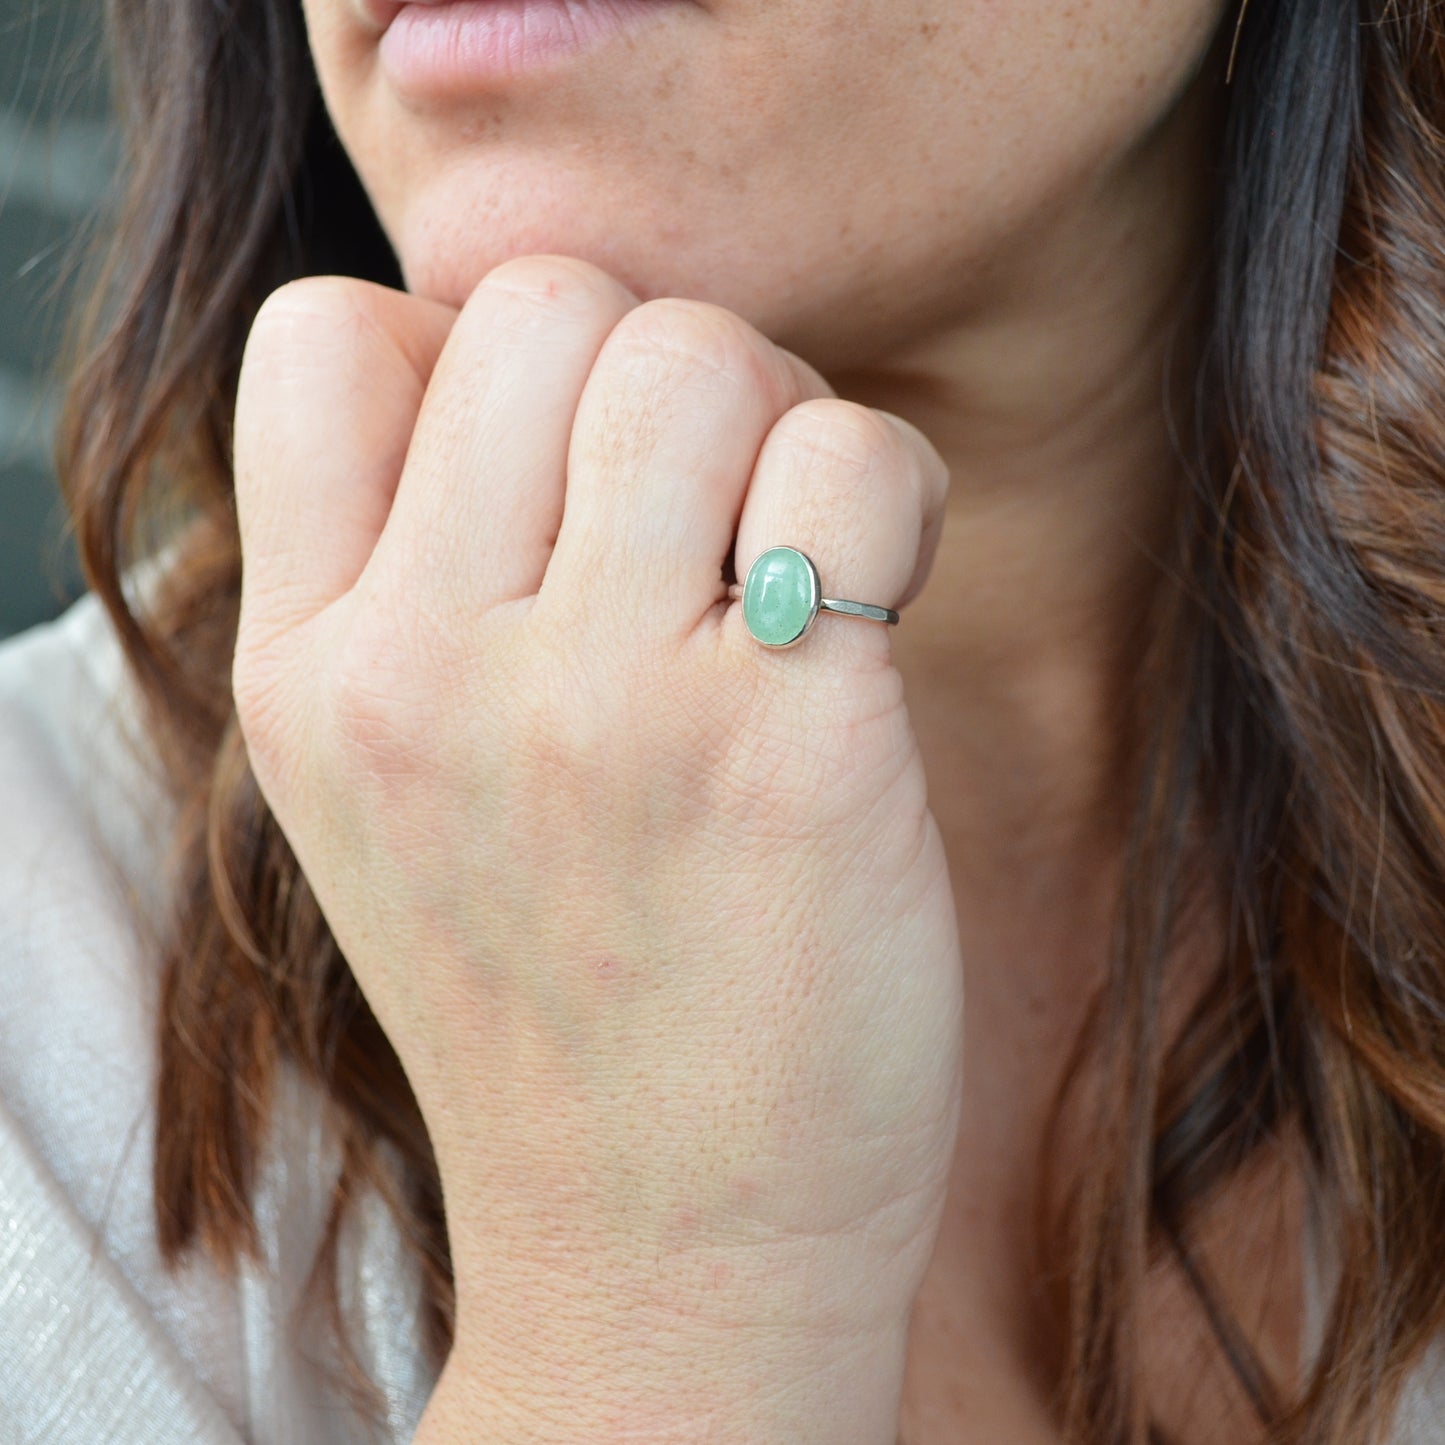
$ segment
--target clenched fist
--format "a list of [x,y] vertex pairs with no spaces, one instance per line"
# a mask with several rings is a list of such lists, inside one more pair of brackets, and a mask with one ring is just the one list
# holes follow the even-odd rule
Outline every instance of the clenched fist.
[[233,690],[256,778],[416,1092],[440,1168],[459,1295],[456,1343],[446,1374],[466,1370],[475,1439],[893,1441],[909,1311],[934,1243],[959,1115],[962,970],[949,876],[885,623],[822,613],[796,647],[773,651],[753,639],[727,586],[766,548],[787,543],[816,561],[825,595],[900,607],[923,586],[938,538],[948,472],[922,433],[894,416],[841,399],[815,371],[722,307],[683,299],[640,300],[599,268],[566,256],[527,256],[493,268],[459,310],[357,280],[315,277],[283,286],[260,308],[245,353],[236,419],[235,472],[244,572]]

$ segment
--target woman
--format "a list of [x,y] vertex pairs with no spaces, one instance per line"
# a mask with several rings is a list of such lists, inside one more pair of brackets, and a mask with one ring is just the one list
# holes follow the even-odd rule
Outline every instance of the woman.
[[[59,462],[94,597],[5,648],[8,699],[29,699],[28,758],[91,760],[26,775],[34,807],[62,785],[135,889],[136,974],[99,1064],[32,1011],[62,956],[39,927],[17,942],[8,1071],[10,1189],[31,1222],[10,1320],[16,1418],[84,1438],[346,1439],[527,1440],[1398,1442],[1445,1435],[1430,1346],[1445,1325],[1444,662],[1438,620],[1445,568],[1445,4],[1366,0],[783,4],[738,0],[436,5],[364,0],[171,5],[115,0],[110,18],[130,196],[78,332]],[[79,1294],[41,1201],[97,1225],[117,1277],[56,1397],[37,1283]],[[132,1169],[114,1227],[91,1186],[117,1163],[90,1080],[142,1060],[152,1020],[157,1071]],[[133,751],[154,795],[103,792],[130,765],[73,745],[75,699],[98,691],[138,716]],[[811,558],[823,595],[902,614],[780,619],[763,605],[803,567]],[[100,1018],[95,964],[67,958],[57,1006]],[[57,877],[16,846],[15,879]]]

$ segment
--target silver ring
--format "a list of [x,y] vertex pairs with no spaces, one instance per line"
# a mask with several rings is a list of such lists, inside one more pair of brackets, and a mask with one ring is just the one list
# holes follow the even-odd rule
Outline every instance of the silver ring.
[[900,616],[896,610],[852,601],[822,597],[818,571],[809,556],[790,546],[777,546],[765,550],[754,561],[743,584],[731,583],[727,594],[734,600],[742,598],[744,619],[750,633],[762,644],[777,650],[795,645],[813,624],[820,610],[897,625]]

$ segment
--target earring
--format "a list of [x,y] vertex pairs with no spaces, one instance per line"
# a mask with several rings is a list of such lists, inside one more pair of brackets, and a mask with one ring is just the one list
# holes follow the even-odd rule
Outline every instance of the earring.
[[1225,81],[1226,86],[1230,84],[1241,32],[1250,0],[1242,0],[1238,14],[1230,53]]

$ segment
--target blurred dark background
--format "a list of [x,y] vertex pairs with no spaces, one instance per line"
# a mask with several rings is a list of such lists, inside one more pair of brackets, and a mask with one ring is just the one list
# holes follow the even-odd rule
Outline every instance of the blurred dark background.
[[0,0],[0,639],[56,615],[83,591],[54,476],[52,452],[59,391],[53,372],[64,314],[77,292],[69,275],[81,225],[104,216],[114,184],[119,154],[107,121],[108,99],[100,40],[100,5],[94,0]]

